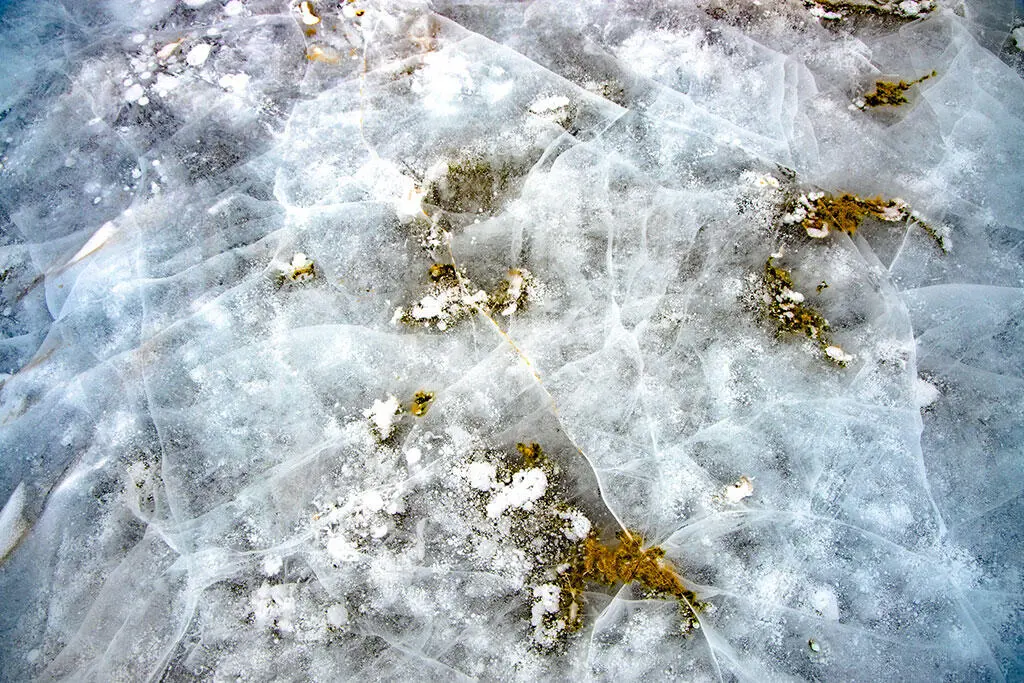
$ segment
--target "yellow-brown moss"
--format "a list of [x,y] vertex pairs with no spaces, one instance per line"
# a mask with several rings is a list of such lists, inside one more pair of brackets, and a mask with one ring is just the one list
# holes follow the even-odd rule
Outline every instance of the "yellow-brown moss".
[[508,317],[525,310],[536,292],[536,283],[531,273],[526,269],[510,268],[505,277],[489,297],[489,307],[499,314]]
[[697,626],[696,612],[704,607],[694,592],[688,588],[673,564],[665,558],[665,550],[657,546],[646,546],[642,535],[634,531],[620,531],[613,542],[603,542],[606,537],[581,509],[567,501],[568,489],[563,480],[560,467],[546,455],[539,443],[516,443],[516,450],[521,459],[506,460],[497,466],[496,481],[508,483],[519,472],[535,468],[543,470],[548,480],[545,494],[528,508],[510,511],[516,520],[509,531],[502,532],[502,540],[520,548],[536,562],[527,580],[534,597],[558,589],[557,610],[533,608],[534,645],[546,652],[562,650],[571,636],[584,627],[584,592],[601,587],[614,588],[629,584],[643,597],[678,601],[682,617],[681,631],[685,632]]
[[410,409],[410,413],[416,417],[423,417],[427,413],[434,398],[434,393],[425,391],[417,391],[413,397]]
[[489,316],[494,312],[508,318],[523,310],[538,291],[538,286],[532,275],[525,269],[510,268],[505,277],[490,294],[474,286],[465,273],[450,263],[433,263],[427,273],[430,284],[424,296],[418,302],[407,308],[399,308],[394,315],[394,320],[417,326],[430,327],[445,331],[468,317],[475,311],[480,311]]
[[908,102],[905,94],[911,87],[937,75],[937,72],[933,71],[931,73],[910,82],[902,80],[897,82],[887,81],[876,81],[873,91],[865,94],[862,98],[863,106],[871,107],[888,106],[899,106]]
[[425,294],[418,302],[407,308],[400,308],[395,311],[393,319],[409,325],[425,327],[434,327],[440,331],[445,331],[468,317],[479,308],[486,310],[488,295],[482,290],[474,290],[472,283],[451,263],[435,263],[429,267],[427,274],[430,284]]
[[818,343],[827,346],[829,342],[827,333],[829,329],[828,321],[814,308],[803,303],[804,297],[795,289],[790,272],[774,264],[773,259],[769,258],[765,264],[763,280],[765,290],[763,299],[769,316],[777,325],[780,333],[787,333],[804,335]]
[[784,216],[784,222],[798,225],[804,229],[809,237],[820,239],[827,237],[835,230],[854,235],[865,219],[870,218],[883,222],[894,223],[912,220],[932,238],[943,252],[947,252],[946,242],[937,229],[925,222],[901,199],[886,199],[880,196],[865,198],[848,192],[838,196],[822,192],[801,195],[794,203],[791,211]]
[[811,8],[818,7],[827,14],[818,15],[823,19],[831,21],[842,20],[849,16],[875,17],[889,20],[908,21],[927,15],[935,9],[935,3],[927,0],[918,3],[915,10],[910,12],[904,10],[901,4],[893,1],[887,2],[858,2],[854,0],[804,0],[805,7]]
[[488,159],[482,156],[470,156],[461,159],[448,162],[444,173],[430,181],[424,200],[426,204],[454,213],[491,215],[497,212],[509,197],[517,192],[521,179],[529,169],[528,165],[511,160]]
[[665,559],[665,551],[659,546],[644,547],[644,539],[638,532],[624,530],[617,533],[617,543],[607,544],[601,542],[598,531],[594,531],[576,547],[558,578],[557,584],[560,590],[558,619],[564,622],[566,631],[575,632],[582,628],[583,594],[589,585],[613,587],[633,583],[645,596],[678,600],[683,618],[682,630],[686,631],[697,625],[697,614],[704,606],[695,593],[687,587],[672,563]]
[[451,285],[458,285],[459,279],[455,264],[445,263],[436,263],[431,265],[428,271],[428,275],[431,281]]
[[288,284],[292,284],[309,282],[317,277],[317,269],[313,260],[307,258],[304,253],[296,252],[290,263],[278,265],[276,274],[274,272],[274,280],[279,288]]
[[780,335],[790,334],[804,336],[813,341],[819,348],[825,358],[843,368],[853,358],[832,342],[829,333],[829,323],[820,312],[805,302],[805,297],[795,287],[790,272],[774,264],[774,258],[769,258],[765,264],[762,280],[760,296],[764,314],[776,327]]
[[544,460],[544,456],[543,451],[540,445],[536,443],[527,444],[523,443],[517,443],[516,446],[518,452],[522,455],[524,464],[526,468],[538,467]]

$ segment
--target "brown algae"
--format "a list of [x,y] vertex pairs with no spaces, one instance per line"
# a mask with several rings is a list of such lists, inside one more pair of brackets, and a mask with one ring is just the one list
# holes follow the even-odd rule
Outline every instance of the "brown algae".
[[901,223],[912,221],[919,226],[933,239],[945,254],[948,250],[946,240],[939,230],[922,220],[919,214],[900,198],[886,199],[881,197],[865,198],[848,192],[838,196],[822,192],[813,192],[800,195],[789,212],[783,216],[783,223],[798,225],[803,228],[808,236],[815,239],[825,239],[834,229],[853,236],[866,218],[870,218],[887,223]]
[[528,165],[511,160],[489,159],[482,156],[468,156],[460,159],[449,161],[441,166],[442,171],[433,171],[423,200],[426,204],[451,213],[494,215],[514,195],[518,192],[521,181],[529,169]]
[[[487,517],[496,520],[506,513],[515,517],[511,533],[503,536],[504,540],[520,547],[538,560],[528,585],[533,599],[531,611],[534,645],[545,651],[560,649],[566,645],[570,636],[584,628],[585,591],[598,587],[612,588],[632,584],[643,598],[677,600],[682,614],[681,632],[687,632],[699,626],[696,614],[705,606],[685,583],[660,546],[646,546],[641,533],[622,529],[611,543],[582,511],[566,502],[566,491],[558,466],[549,459],[538,443],[517,443],[516,448],[521,459],[514,465],[497,467],[487,462],[474,462],[477,474],[470,476],[474,488],[488,493],[492,500],[486,505]],[[543,493],[536,491],[529,502],[505,507],[513,489],[529,480],[543,481]]]
[[875,82],[873,91],[867,93],[853,102],[857,107],[863,109],[867,107],[898,106],[908,103],[906,93],[911,87],[937,75],[936,70],[910,82],[901,80],[897,82],[880,80]]
[[761,285],[761,299],[765,316],[776,326],[780,335],[794,335],[805,336],[816,344],[828,360],[842,367],[846,366],[854,358],[832,342],[829,334],[830,328],[828,322],[821,313],[807,303],[804,295],[796,290],[790,272],[774,264],[774,258],[770,257],[765,264]]
[[410,406],[410,413],[415,417],[422,417],[426,415],[434,399],[434,392],[419,391],[415,393]]

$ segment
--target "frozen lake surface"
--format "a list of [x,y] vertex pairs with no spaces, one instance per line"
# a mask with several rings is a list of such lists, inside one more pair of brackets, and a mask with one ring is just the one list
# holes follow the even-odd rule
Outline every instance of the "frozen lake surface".
[[1015,681],[1024,678],[1024,16],[1012,0],[797,1],[471,0],[7,0],[0,7],[0,680],[94,681],[579,680]]

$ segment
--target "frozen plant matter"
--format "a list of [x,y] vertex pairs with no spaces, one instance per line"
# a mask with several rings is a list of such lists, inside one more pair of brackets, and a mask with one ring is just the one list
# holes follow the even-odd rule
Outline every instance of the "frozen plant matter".
[[860,108],[886,106],[898,106],[908,103],[906,93],[911,87],[937,75],[934,71],[913,81],[908,82],[903,80],[896,82],[879,80],[875,82],[874,89],[856,100],[854,104]]
[[849,0],[8,0],[0,3],[0,519],[0,681],[735,681],[1024,680],[1024,460],[1024,107],[1019,11],[1007,0]]
[[807,303],[804,294],[796,290],[790,272],[774,263],[774,258],[769,258],[764,267],[763,279],[757,283],[754,296],[760,300],[766,315],[777,327],[780,334],[785,333],[805,336],[817,345],[828,360],[844,367],[855,358],[831,342],[829,323],[814,307]]
[[369,420],[376,435],[382,440],[388,440],[394,431],[396,421],[401,414],[402,408],[396,397],[390,395],[384,400],[374,400],[373,405],[364,411],[363,415]]
[[808,7],[812,15],[826,21],[842,21],[852,17],[863,16],[904,20],[912,20],[928,14],[938,8],[934,0],[804,0],[804,4]]
[[315,277],[315,263],[302,252],[296,252],[292,257],[289,263],[279,264],[276,269],[276,277],[278,284],[305,282],[311,280]]
[[833,230],[853,235],[865,219],[869,217],[882,222],[895,223],[912,221],[934,240],[943,251],[947,251],[945,238],[941,232],[922,220],[916,211],[912,211],[905,201],[898,198],[886,200],[881,197],[864,198],[848,193],[836,196],[822,192],[811,192],[799,196],[790,212],[783,215],[783,221],[788,224],[795,224],[803,227],[809,237],[820,239],[828,237]]
[[488,298],[487,293],[480,289],[475,289],[470,281],[458,272],[456,266],[449,264],[434,264],[428,271],[431,284],[426,293],[406,310],[401,308],[396,309],[392,320],[429,327],[433,326],[440,331],[444,331],[454,324],[467,317],[480,307],[486,305]]

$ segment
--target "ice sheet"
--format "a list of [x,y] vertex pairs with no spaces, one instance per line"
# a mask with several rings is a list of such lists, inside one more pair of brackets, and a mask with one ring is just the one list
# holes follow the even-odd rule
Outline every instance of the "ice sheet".
[[[13,680],[651,680],[1015,680],[1023,676],[1021,607],[1024,245],[1024,83],[1008,38],[1021,18],[1003,3],[944,4],[922,17],[828,19],[798,3],[357,0],[349,3],[267,1],[13,2],[0,5],[0,493],[1,678]],[[552,551],[578,542],[584,519],[605,542],[626,527],[662,549],[703,605],[688,630],[686,605],[631,586],[588,584],[579,604],[581,630],[564,637],[549,588],[562,579]],[[834,227],[822,240],[786,216],[819,192],[905,200],[913,219],[865,218],[853,235]],[[862,111],[853,102],[879,79],[916,80],[903,107]],[[796,302],[812,306],[829,322],[828,340],[778,331]],[[764,299],[772,266],[791,278],[781,299]]]

